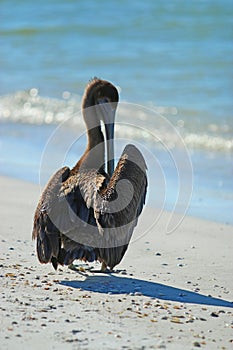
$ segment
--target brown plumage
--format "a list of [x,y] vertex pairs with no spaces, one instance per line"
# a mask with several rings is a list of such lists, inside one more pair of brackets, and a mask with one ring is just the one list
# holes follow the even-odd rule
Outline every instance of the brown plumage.
[[[135,146],[131,145],[126,146],[114,171],[114,151],[113,147],[114,129],[114,121],[118,100],[118,93],[115,87],[109,82],[95,78],[88,83],[83,98],[82,106],[84,120],[86,124],[88,141],[86,151],[71,171],[68,167],[63,167],[54,174],[48,183],[42,194],[35,212],[32,238],[37,240],[37,253],[40,263],[51,263],[56,270],[58,264],[69,265],[76,259],[92,262],[96,259],[102,263],[102,270],[108,268],[113,269],[121,260],[124,255],[140,214],[144,205],[147,187],[146,166],[143,156]],[[101,119],[104,123],[106,132],[106,140],[101,130]],[[107,160],[105,165],[105,147],[107,151]]]

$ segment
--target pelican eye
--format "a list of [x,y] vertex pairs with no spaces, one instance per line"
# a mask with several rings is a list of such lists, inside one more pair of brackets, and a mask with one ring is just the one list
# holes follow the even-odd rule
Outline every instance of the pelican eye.
[[107,97],[100,97],[102,98],[98,98],[98,104],[110,103],[110,99]]

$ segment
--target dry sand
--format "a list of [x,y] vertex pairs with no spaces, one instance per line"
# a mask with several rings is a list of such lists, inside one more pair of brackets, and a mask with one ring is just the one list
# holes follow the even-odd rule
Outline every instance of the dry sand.
[[163,213],[158,221],[144,236],[140,236],[150,221],[156,217],[156,210],[149,208],[145,209],[126,255],[114,274],[98,274],[82,268],[86,265],[77,263],[77,268],[81,266],[79,273],[62,266],[56,273],[50,265],[40,265],[37,260],[34,244],[31,240],[32,217],[39,195],[39,186],[1,176],[0,181],[1,194],[0,205],[1,216],[0,225],[0,270],[1,316],[0,339],[1,349],[154,349],[233,349],[233,343],[233,273],[233,233],[232,226],[214,223],[186,217],[176,231],[169,235],[164,232],[169,213]]

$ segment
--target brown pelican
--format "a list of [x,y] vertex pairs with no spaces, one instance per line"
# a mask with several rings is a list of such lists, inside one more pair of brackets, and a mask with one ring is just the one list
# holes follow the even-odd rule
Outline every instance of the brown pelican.
[[[101,271],[105,271],[108,267],[112,270],[121,260],[125,253],[138,218],[144,205],[147,187],[146,165],[142,155],[136,147],[130,144],[126,146],[114,171],[114,128],[115,114],[119,97],[117,90],[110,82],[96,78],[93,78],[87,86],[82,101],[82,111],[87,130],[87,147],[82,157],[72,169],[65,166],[56,172],[49,181],[42,194],[35,212],[32,236],[36,241],[38,259],[42,263],[51,262],[56,270],[58,265],[71,265],[75,259],[91,262],[97,260],[102,263]],[[101,129],[101,121],[105,125],[106,139]],[[107,151],[107,158],[105,163],[105,147]]]

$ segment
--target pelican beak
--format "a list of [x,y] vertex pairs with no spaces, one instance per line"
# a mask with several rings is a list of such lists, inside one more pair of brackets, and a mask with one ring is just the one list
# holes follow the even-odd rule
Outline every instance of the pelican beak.
[[111,177],[114,171],[114,127],[115,115],[116,109],[112,107],[111,102],[110,104],[108,100],[106,104],[106,99],[104,98],[98,100],[98,107],[100,108],[102,119],[105,125],[106,138],[107,146],[107,171],[110,177]]
[[114,123],[110,124],[105,124],[106,137],[107,141],[107,167],[108,173],[110,177],[113,175],[114,169]]

